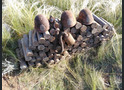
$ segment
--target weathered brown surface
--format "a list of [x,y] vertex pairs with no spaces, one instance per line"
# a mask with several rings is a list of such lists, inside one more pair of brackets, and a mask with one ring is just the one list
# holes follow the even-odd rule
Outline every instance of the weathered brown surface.
[[73,45],[75,42],[75,40],[71,34],[72,33],[67,33],[69,34],[65,35],[64,39],[68,45]]
[[26,55],[29,56],[33,56],[33,54],[32,50],[29,49],[29,39],[27,34],[24,34],[23,36],[24,40],[23,38],[25,49],[26,47]]
[[33,46],[38,46],[39,44],[38,43],[37,34],[36,30],[33,30],[32,39]]
[[49,30],[50,27],[48,19],[44,16],[44,15],[40,14],[36,16],[34,21],[35,25],[35,27],[34,27],[39,33],[43,33]]
[[94,19],[91,11],[87,8],[83,9],[80,11],[78,18],[77,16],[77,21],[85,25],[89,25],[93,23]]
[[74,15],[71,11],[67,10],[63,12],[61,16],[61,19],[62,25],[64,28],[68,28],[73,27],[76,23],[76,19]]
[[22,38],[21,41],[23,50],[24,56],[26,61],[29,61],[33,58],[28,56],[26,54],[26,48],[24,44],[24,38]]
[[[45,64],[49,66],[55,66],[52,64],[56,64],[60,62],[61,60],[68,59],[73,55],[74,55],[77,53],[85,52],[86,51],[93,47],[98,47],[103,41],[110,40],[110,39],[113,35],[114,32],[111,30],[113,30],[113,26],[108,24],[105,20],[100,18],[101,19],[99,23],[95,18],[95,21],[92,22],[92,24],[85,25],[77,21],[73,26],[72,23],[73,20],[71,20],[73,16],[69,15],[69,13],[67,13],[63,15],[67,17],[64,18],[64,24],[66,23],[69,24],[62,27],[61,28],[61,23],[58,19],[51,17],[49,21],[50,25],[50,29],[48,32],[48,30],[42,33],[36,31],[39,31],[37,30],[30,30],[29,32],[29,36],[28,36],[25,34],[24,34],[22,39],[20,40],[18,40],[18,48],[20,49],[17,49],[18,59],[22,60],[22,64],[21,62],[20,65],[22,69],[25,68],[24,65],[21,65],[25,62],[29,62],[29,66],[38,66],[36,67],[43,66]],[[43,29],[43,26],[40,26],[41,29]],[[65,18],[68,18],[69,20],[69,21],[66,19]],[[90,18],[89,16],[85,16],[88,18],[88,17]],[[86,13],[83,14],[86,15]],[[99,19],[99,17],[96,18]],[[30,53],[31,51],[32,53],[32,54]],[[42,63],[43,65],[41,65]]]
[[29,49],[34,50],[37,48],[34,46],[33,47],[32,38],[33,30],[30,30],[29,33]]

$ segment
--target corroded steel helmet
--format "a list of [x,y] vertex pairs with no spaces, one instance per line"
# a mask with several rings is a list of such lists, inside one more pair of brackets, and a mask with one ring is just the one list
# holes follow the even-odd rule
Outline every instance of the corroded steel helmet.
[[83,9],[80,11],[78,18],[77,16],[77,21],[85,25],[89,25],[93,23],[94,19],[91,11],[87,8]]
[[62,25],[64,29],[67,28],[73,27],[76,23],[76,18],[75,18],[73,13],[71,11],[67,10],[62,13],[61,18]]
[[35,27],[34,27],[39,33],[43,33],[49,30],[50,28],[49,21],[48,20],[44,15],[40,14],[36,16],[34,21],[35,25]]

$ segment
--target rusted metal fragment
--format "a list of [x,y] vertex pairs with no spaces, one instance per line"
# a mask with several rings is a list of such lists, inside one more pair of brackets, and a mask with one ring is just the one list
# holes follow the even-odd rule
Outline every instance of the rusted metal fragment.
[[49,30],[50,28],[49,21],[48,20],[44,15],[40,14],[36,16],[34,21],[35,25],[35,27],[34,27],[39,33],[43,33]]
[[87,8],[83,9],[80,11],[78,18],[77,16],[77,21],[83,24],[84,25],[89,25],[93,23],[94,19],[91,11]]
[[76,18],[75,18],[73,13],[71,11],[67,10],[63,12],[61,16],[61,19],[62,25],[64,28],[68,28],[73,27],[76,23]]

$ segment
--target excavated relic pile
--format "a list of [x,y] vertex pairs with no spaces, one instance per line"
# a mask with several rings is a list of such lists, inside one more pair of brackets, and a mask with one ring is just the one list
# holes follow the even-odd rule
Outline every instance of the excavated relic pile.
[[85,52],[88,49],[92,47],[96,47],[100,46],[101,42],[106,41],[111,39],[114,33],[113,29],[114,31],[113,25],[108,22],[104,19],[94,14],[88,9],[82,9],[80,12],[78,17],[76,19],[74,16],[72,12],[67,10],[68,11],[64,11],[61,16],[61,20],[58,19],[51,16],[50,17],[48,20],[44,15],[42,15],[40,14],[36,16],[34,21],[35,25],[34,26],[34,30],[30,30],[28,34],[24,34],[22,38],[18,40],[18,47],[16,50],[17,55],[20,63],[20,69],[24,69],[28,67],[29,66],[41,66],[45,64],[46,65],[53,65],[58,63],[62,60],[71,58],[71,56],[77,53]]

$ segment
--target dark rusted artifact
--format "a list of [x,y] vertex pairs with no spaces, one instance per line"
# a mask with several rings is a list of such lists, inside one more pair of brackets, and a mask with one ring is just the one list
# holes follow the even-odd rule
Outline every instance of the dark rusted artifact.
[[43,33],[49,30],[50,28],[49,21],[48,20],[44,15],[40,14],[36,16],[34,21],[35,25],[35,27],[34,27],[39,33]]
[[75,41],[75,39],[73,37],[70,32],[68,33],[64,33],[64,38],[65,42],[69,45],[74,45]]
[[63,12],[61,16],[61,20],[63,28],[66,29],[72,27],[76,24],[76,18],[75,18],[73,13],[71,11],[67,10]]
[[63,38],[65,42],[69,45],[74,45],[75,44],[75,40],[71,34],[71,33],[66,30],[65,31],[60,33],[60,40],[61,48],[61,52],[59,53],[63,53],[64,51],[64,47]]
[[65,40],[68,45],[73,45],[75,42],[75,40],[71,34],[72,33],[68,33],[70,32],[70,27],[72,27],[76,25],[76,19],[74,15],[71,11],[67,10],[63,12],[61,16],[61,20],[62,26],[64,30],[65,31],[61,33],[60,36],[60,43],[62,48],[61,53],[65,52],[64,51],[64,46],[62,38],[63,39],[64,37],[64,42]]
[[80,11],[78,18],[77,16],[77,21],[83,24],[84,25],[89,25],[93,23],[94,19],[91,11],[87,8],[83,9]]
[[50,28],[55,28],[53,29],[60,28],[61,30],[61,23],[59,19],[57,18],[52,17],[54,16],[50,16],[49,20],[50,24]]

